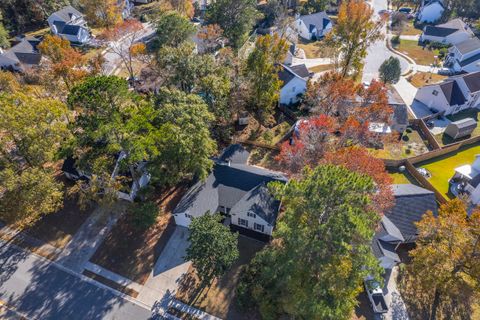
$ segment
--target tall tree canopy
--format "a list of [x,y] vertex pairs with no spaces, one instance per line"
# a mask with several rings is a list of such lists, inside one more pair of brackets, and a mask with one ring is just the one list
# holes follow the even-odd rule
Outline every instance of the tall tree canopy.
[[58,152],[63,142],[69,138],[70,133],[67,127],[67,107],[57,100],[37,98],[30,93],[8,93],[2,92],[0,96],[0,133],[0,217],[10,223],[16,223],[22,226],[31,225],[43,215],[54,212],[62,205],[63,195],[61,184],[55,181],[52,163],[57,158]]
[[174,11],[164,13],[160,16],[156,23],[156,45],[158,48],[166,46],[177,47],[185,41],[190,40],[191,36],[195,33],[196,29],[194,25],[185,17]]
[[407,266],[407,277],[402,285],[405,289],[405,297],[418,307],[418,318],[429,319],[469,319],[473,312],[472,308],[474,304],[479,302],[480,294],[480,211],[476,208],[468,215],[466,206],[460,199],[455,199],[441,206],[437,217],[431,212],[427,212],[417,224],[418,232],[417,247],[409,253],[413,262]]
[[279,98],[279,92],[283,82],[279,80],[278,73],[282,68],[280,64],[284,59],[288,49],[287,41],[281,38],[276,34],[273,36],[267,35],[259,37],[255,43],[255,47],[247,59],[246,72],[246,76],[250,83],[251,100],[250,105],[257,114],[260,120],[264,121],[269,119],[273,112],[273,109]]
[[284,211],[278,220],[272,244],[257,255],[246,271],[239,289],[241,303],[253,299],[263,318],[272,319],[285,317],[307,319],[350,319],[354,308],[357,303],[356,297],[362,290],[362,284],[365,277],[371,275],[378,278],[380,268],[377,260],[371,252],[371,241],[380,216],[371,209],[371,198],[375,191],[375,185],[370,178],[333,165],[322,165],[313,170],[306,170],[304,177],[300,180],[290,180],[287,185],[275,184],[271,187],[282,201]]
[[209,24],[218,24],[224,31],[225,36],[233,47],[238,48],[242,46],[245,41],[248,34],[255,23],[256,19],[259,18],[259,13],[256,8],[257,4],[257,0],[217,0],[210,4],[207,9],[206,15],[206,19]]
[[8,32],[5,28],[0,19],[0,48],[8,48],[10,47],[9,36]]
[[80,3],[86,16],[87,21],[93,26],[102,27],[111,27],[118,23],[122,21],[123,2],[119,2],[118,0],[80,0]]
[[401,71],[400,62],[398,58],[394,57],[389,57],[388,59],[383,62],[379,69],[380,77],[381,80],[385,83],[395,83],[399,80],[401,75]]
[[177,90],[162,89],[157,97],[156,102],[158,113],[153,124],[158,128],[156,143],[158,150],[158,155],[154,160],[154,170],[158,171],[155,175],[163,184],[172,185],[187,177],[198,177],[202,179],[207,176],[213,164],[210,158],[216,151],[216,144],[211,138],[209,129],[214,118],[213,114],[208,111],[208,107],[198,95],[185,93]]
[[203,286],[208,285],[214,279],[224,274],[239,257],[239,252],[237,247],[238,241],[238,233],[232,233],[229,228],[225,226],[220,222],[222,218],[220,215],[213,215],[208,212],[204,215],[193,219],[189,227],[190,231],[189,239],[190,245],[187,249],[185,260],[191,260],[200,279]]
[[363,68],[363,60],[366,56],[368,47],[373,43],[379,40],[383,37],[381,30],[384,23],[383,19],[376,21],[372,20],[373,14],[373,10],[367,2],[360,0],[351,0],[347,1],[343,1],[339,9],[338,18],[333,30],[327,37],[330,42],[337,48],[340,60],[341,73],[343,77],[350,75],[357,77],[361,72]]

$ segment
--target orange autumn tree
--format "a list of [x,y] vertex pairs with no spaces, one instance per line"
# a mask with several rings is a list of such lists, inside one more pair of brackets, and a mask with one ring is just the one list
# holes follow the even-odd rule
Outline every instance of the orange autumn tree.
[[227,40],[223,36],[223,31],[221,27],[217,24],[210,24],[205,26],[204,26],[198,31],[197,36],[204,43],[202,43],[205,48],[205,52],[213,52],[221,46],[222,42],[224,42]]
[[406,275],[401,284],[404,289],[404,295],[407,300],[420,309],[418,315],[424,319],[470,319],[473,313],[472,307],[480,300],[480,211],[477,207],[468,214],[466,204],[459,199],[455,199],[441,206],[437,217],[431,212],[426,213],[417,224],[418,236],[415,249],[410,252],[412,262],[406,269]]
[[377,192],[372,199],[374,210],[381,214],[387,211],[393,205],[394,199],[393,193],[391,187],[393,180],[386,170],[383,160],[376,158],[368,153],[368,150],[364,148],[356,146],[339,149],[340,150],[326,152],[324,156],[319,162],[323,164],[331,164],[344,166],[348,170],[369,176],[376,183]]
[[41,53],[48,59],[48,63],[46,64],[47,70],[55,79],[61,79],[67,88],[68,90],[77,82],[85,77],[89,73],[84,67],[86,60],[84,56],[75,49],[71,47],[70,42],[66,39],[53,35],[46,35],[44,39],[38,46]]
[[279,154],[276,158],[286,171],[293,174],[299,174],[305,166],[315,167],[326,152],[333,149],[335,145],[335,135],[338,125],[335,119],[326,115],[320,115],[306,120],[301,121],[297,124],[291,139],[282,143]]
[[[100,37],[110,42],[108,50],[118,56],[123,66],[127,71],[131,79],[135,78],[136,71],[134,66],[134,62],[143,60],[146,56],[146,45],[142,42],[138,42],[138,39],[144,31],[142,23],[134,19],[129,19],[117,24],[112,28],[105,31]],[[118,40],[122,39],[122,41]]]
[[122,20],[122,16],[123,4],[119,4],[119,0],[80,0],[80,2],[86,15],[87,21],[92,25],[98,27],[105,27],[109,28],[120,22]]

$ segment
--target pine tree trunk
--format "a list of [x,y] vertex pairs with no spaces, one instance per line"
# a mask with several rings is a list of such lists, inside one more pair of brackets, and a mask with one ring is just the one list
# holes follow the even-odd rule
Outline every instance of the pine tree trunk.
[[436,320],[436,317],[438,306],[440,302],[440,292],[436,287],[435,292],[434,299],[431,310],[430,320]]

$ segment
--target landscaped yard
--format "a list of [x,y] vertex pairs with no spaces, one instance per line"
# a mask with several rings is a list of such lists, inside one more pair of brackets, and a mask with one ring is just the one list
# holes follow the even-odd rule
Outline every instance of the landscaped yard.
[[429,171],[431,175],[429,181],[438,191],[447,196],[452,197],[449,193],[449,185],[448,181],[454,174],[454,169],[462,165],[472,164],[477,154],[480,154],[480,144],[472,147],[467,147],[461,148],[458,152],[439,157],[416,165],[417,168],[423,167]]
[[428,49],[418,45],[418,41],[410,40],[401,40],[399,45],[395,47],[395,49],[407,55],[414,60],[417,64],[422,65],[430,65],[434,63],[434,56],[439,56],[439,49],[431,50]]
[[318,73],[326,71],[331,70],[335,67],[334,66],[333,64],[327,64],[325,65],[320,65],[313,67],[312,67],[308,69],[309,71],[314,73]]
[[126,213],[111,231],[100,247],[91,259],[92,262],[121,275],[138,283],[143,284],[147,279],[157,260],[168,241],[175,228],[175,224],[171,215],[171,212],[189,187],[185,184],[164,192],[156,197],[158,206],[162,209],[154,225],[146,229],[138,228],[134,226],[131,215]]
[[397,171],[395,172],[389,172],[389,174],[393,179],[393,184],[414,184],[416,185],[417,183],[413,177],[406,171],[402,172]]
[[[256,240],[243,236],[239,236],[239,241],[238,246],[240,253],[240,257],[229,271],[220,279],[216,281],[199,296],[193,304],[193,306],[203,310],[213,315],[222,319],[236,320],[243,319],[254,319],[255,317],[238,309],[235,302],[235,292],[241,273],[242,266],[247,264],[253,258],[256,253],[262,249],[265,244]],[[192,267],[186,276],[182,279],[176,298],[189,304],[196,298],[197,288],[199,281],[195,274],[194,270]]]
[[310,59],[313,58],[328,58],[332,56],[332,48],[331,48],[327,46],[326,45],[324,41],[311,41],[301,40],[297,43],[297,47],[304,50],[306,58]]
[[418,88],[425,86],[425,85],[437,83],[442,81],[447,78],[447,76],[441,75],[435,73],[425,72],[418,72],[408,79],[412,85]]
[[404,133],[399,141],[391,143],[385,143],[384,149],[372,149],[370,150],[373,155],[379,158],[388,159],[399,159],[411,157],[422,154],[428,152],[427,146],[420,135],[418,131],[410,127],[409,126]]
[[423,30],[414,26],[414,20],[409,20],[405,26],[403,30],[402,35],[418,35],[422,34]]

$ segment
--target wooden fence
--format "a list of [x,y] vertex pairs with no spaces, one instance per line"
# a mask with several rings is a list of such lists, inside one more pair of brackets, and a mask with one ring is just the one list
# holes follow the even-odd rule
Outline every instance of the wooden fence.
[[412,163],[408,160],[407,159],[404,163],[405,167],[407,171],[419,184],[421,186],[425,188],[434,192],[436,199],[440,204],[444,204],[448,201],[444,196],[444,195],[437,190],[423,175],[419,173]]

